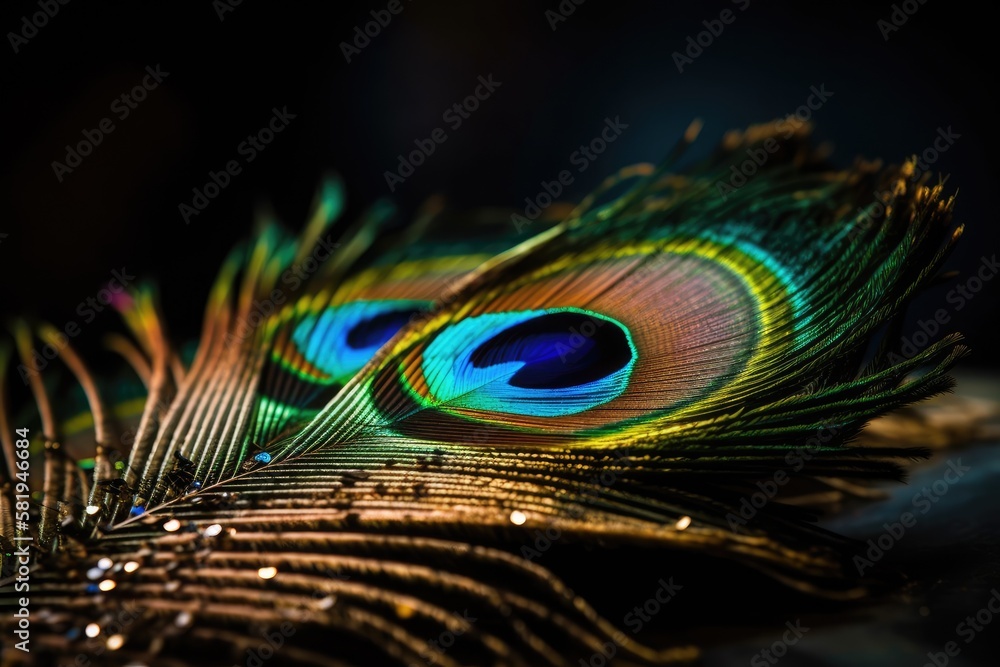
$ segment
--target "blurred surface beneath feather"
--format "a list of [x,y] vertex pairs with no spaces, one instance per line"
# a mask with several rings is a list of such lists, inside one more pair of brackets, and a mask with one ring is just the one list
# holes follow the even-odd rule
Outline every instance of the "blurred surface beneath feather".
[[[835,614],[806,614],[790,606],[781,611],[773,609],[769,600],[761,600],[767,622],[741,627],[739,640],[706,650],[704,664],[708,667],[743,664],[760,666],[780,663],[784,667],[873,667],[932,664],[942,665],[995,665],[1000,639],[1000,518],[1000,462],[997,458],[998,438],[984,443],[938,451],[927,461],[913,464],[908,484],[879,484],[885,499],[859,505],[824,520],[822,526],[860,540],[855,564],[867,571],[874,564],[904,572],[911,583],[875,606]],[[953,426],[973,426],[973,416],[993,414],[1000,397],[1000,379],[993,376],[959,372],[957,394],[941,396],[920,407],[928,415],[944,415],[967,409],[967,421],[953,420]],[[799,622],[808,629],[799,640],[784,622]],[[903,445],[932,445],[915,438]],[[786,634],[797,642],[782,646]]]

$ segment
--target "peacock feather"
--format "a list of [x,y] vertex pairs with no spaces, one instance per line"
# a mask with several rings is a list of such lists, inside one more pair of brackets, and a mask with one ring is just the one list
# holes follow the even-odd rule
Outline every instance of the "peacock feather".
[[[353,223],[339,223],[344,196],[339,180],[326,179],[304,231],[296,236],[265,216],[251,241],[234,248],[212,287],[197,350],[186,356],[170,340],[151,285],[116,302],[131,333],[108,341],[135,375],[94,374],[68,344],[57,349],[78,387],[75,400],[60,379],[32,368],[32,345],[56,335],[47,324],[16,323],[14,345],[0,348],[0,372],[10,374],[19,360],[38,407],[38,429],[18,440],[4,392],[0,426],[5,456],[0,504],[5,585],[29,562],[32,610],[31,654],[6,650],[4,664],[52,664],[82,655],[91,664],[250,664],[276,654],[280,664],[576,665],[612,645],[622,665],[695,661],[698,648],[682,633],[644,642],[625,634],[562,576],[573,568],[544,549],[539,533],[616,568],[638,568],[641,553],[669,589],[683,564],[702,560],[761,574],[771,587],[837,600],[860,599],[891,582],[891,576],[857,577],[848,566],[844,539],[821,530],[782,502],[768,505],[756,521],[733,526],[733,512],[757,480],[789,467],[803,489],[847,489],[851,480],[902,479],[905,460],[925,455],[920,442],[865,439],[868,421],[950,388],[947,370],[965,351],[953,334],[904,359],[893,353],[906,305],[937,278],[962,228],[951,225],[953,199],[910,161],[890,168],[860,161],[847,171],[832,170],[808,141],[807,129],[779,136],[770,125],[727,134],[712,156],[683,170],[677,164],[699,128],[695,124],[663,163],[624,168],[576,207],[554,207],[525,234],[496,210],[455,216],[434,199],[409,226],[391,226],[391,207],[380,202]],[[766,143],[771,158],[745,186],[720,194],[732,166]],[[31,460],[29,521],[22,522],[17,461]]]

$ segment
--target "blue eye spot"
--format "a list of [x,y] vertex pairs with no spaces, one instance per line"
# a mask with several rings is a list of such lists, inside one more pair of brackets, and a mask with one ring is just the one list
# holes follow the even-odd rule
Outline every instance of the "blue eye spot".
[[388,300],[384,301],[356,301],[329,308],[318,314],[306,317],[297,325],[292,337],[299,351],[305,359],[335,380],[343,384],[367,363],[379,348],[389,340],[417,314],[428,306],[430,302],[409,300]]
[[594,312],[571,308],[489,313],[465,319],[443,330],[425,349],[423,369],[430,394],[436,399],[456,407],[542,417],[555,417],[579,413],[611,401],[625,392],[638,354],[627,329],[619,322]]
[[346,341],[349,346],[356,349],[378,348],[393,337],[403,326],[409,322],[412,316],[422,311],[413,308],[383,312],[369,319],[360,321],[348,332]]
[[506,329],[478,347],[470,357],[474,367],[482,368],[510,361],[522,361],[525,365],[509,379],[510,386],[535,389],[561,389],[589,383],[602,379],[623,368],[632,360],[632,352],[623,330],[607,320],[575,312],[558,312],[539,316]]

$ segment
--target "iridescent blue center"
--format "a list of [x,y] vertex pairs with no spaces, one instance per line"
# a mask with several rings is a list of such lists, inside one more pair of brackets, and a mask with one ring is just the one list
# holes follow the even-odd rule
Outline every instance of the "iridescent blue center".
[[302,355],[312,364],[341,383],[345,382],[364,366],[381,346],[389,340],[418,313],[427,308],[428,302],[409,300],[388,300],[384,301],[357,301],[326,309],[320,314],[306,317],[297,326],[292,337]]
[[551,309],[487,314],[464,319],[445,329],[429,344],[424,354],[424,373],[433,400],[445,402],[452,406],[534,416],[559,416],[578,413],[613,400],[625,390],[637,357],[636,349],[626,328],[611,318],[586,310],[570,308]]

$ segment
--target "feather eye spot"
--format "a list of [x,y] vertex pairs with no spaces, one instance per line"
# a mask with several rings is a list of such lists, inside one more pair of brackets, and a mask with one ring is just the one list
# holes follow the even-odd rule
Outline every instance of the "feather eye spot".
[[554,417],[575,414],[609,402],[625,391],[638,356],[628,328],[608,316],[577,308],[552,308],[541,310],[489,313],[465,319],[441,331],[424,352],[422,370],[432,402],[437,401],[459,408],[543,417]]
[[423,310],[413,307],[408,307],[382,312],[372,317],[357,322],[348,332],[346,338],[346,344],[355,349],[366,349],[377,348],[387,341],[416,315]]
[[401,300],[357,301],[328,308],[320,313],[303,318],[295,327],[292,337],[297,352],[310,364],[334,381],[344,383],[370,359],[378,348],[390,339],[416,314],[424,310],[430,304],[425,301]]
[[561,389],[600,380],[625,367],[632,359],[633,355],[623,329],[605,319],[571,311],[545,314],[503,330],[475,349],[470,356],[473,367],[482,368],[511,361],[522,361],[525,365],[508,380],[511,386],[533,389]]

